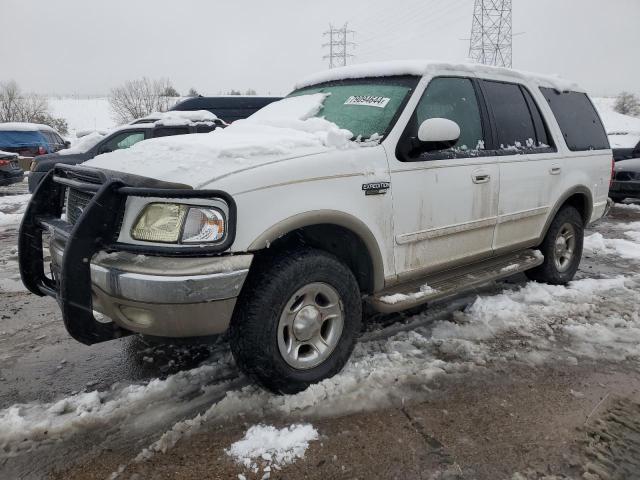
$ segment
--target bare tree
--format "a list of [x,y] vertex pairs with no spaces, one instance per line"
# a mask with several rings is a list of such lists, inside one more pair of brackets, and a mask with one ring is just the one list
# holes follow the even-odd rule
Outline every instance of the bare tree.
[[167,111],[176,99],[165,94],[174,90],[168,79],[153,80],[143,77],[142,79],[124,82],[124,84],[111,90],[109,98],[109,102],[114,115],[114,119],[120,123],[128,123],[135,119],[143,117],[158,111]]
[[193,87],[191,87],[188,92],[187,97],[196,97],[200,96],[200,93]]
[[26,122],[39,123],[49,125],[63,134],[69,133],[66,120],[54,117],[49,112],[49,106],[46,97],[34,94],[23,94],[18,84],[14,81],[10,81],[5,83],[0,83],[0,122]]
[[617,98],[614,106],[614,110],[619,113],[626,115],[636,116],[640,116],[640,99],[635,95],[631,93],[627,92],[622,92]]

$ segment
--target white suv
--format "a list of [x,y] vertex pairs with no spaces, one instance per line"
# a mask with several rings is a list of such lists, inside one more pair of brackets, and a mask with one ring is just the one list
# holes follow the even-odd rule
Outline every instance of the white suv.
[[[578,86],[555,79],[484,66],[415,62],[393,62],[335,69],[305,80],[286,98],[229,127],[206,134],[148,140],[127,150],[99,156],[82,167],[59,167],[48,175],[30,202],[20,233],[20,259],[23,282],[33,293],[57,297],[69,334],[88,345],[136,332],[163,337],[201,336],[229,332],[232,350],[239,366],[264,386],[276,392],[293,393],[338,372],[347,361],[361,329],[364,302],[379,312],[401,311],[520,271],[539,281],[562,284],[572,280],[581,259],[584,227],[606,214],[612,157],[604,128],[588,96]],[[51,232],[51,275],[44,273],[42,231]]]

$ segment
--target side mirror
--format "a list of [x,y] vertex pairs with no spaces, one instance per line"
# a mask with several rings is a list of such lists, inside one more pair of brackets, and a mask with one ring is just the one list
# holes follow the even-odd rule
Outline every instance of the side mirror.
[[433,118],[424,121],[420,126],[418,132],[418,140],[420,143],[423,151],[430,151],[447,149],[453,147],[459,140],[461,132],[459,125],[455,122],[448,119],[440,118]]
[[64,148],[70,148],[71,144],[72,143],[68,140],[65,140],[64,143]]

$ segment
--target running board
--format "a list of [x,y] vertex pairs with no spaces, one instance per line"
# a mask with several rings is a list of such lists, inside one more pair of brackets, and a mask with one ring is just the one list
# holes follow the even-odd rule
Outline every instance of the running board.
[[544,260],[543,254],[536,250],[527,250],[522,252],[494,258],[470,265],[431,275],[416,281],[395,286],[380,292],[368,298],[368,301],[375,310],[382,313],[391,313],[398,312],[469,290],[492,281],[518,274],[542,264]]

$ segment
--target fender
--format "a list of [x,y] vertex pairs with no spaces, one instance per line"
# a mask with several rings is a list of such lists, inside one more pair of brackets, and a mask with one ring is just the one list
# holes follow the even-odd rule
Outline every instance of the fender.
[[577,185],[566,191],[560,198],[553,207],[550,214],[547,219],[545,225],[539,238],[539,244],[542,243],[547,233],[551,223],[556,216],[561,207],[563,206],[570,197],[576,194],[584,195],[587,199],[586,210],[583,216],[584,225],[587,226],[591,217],[593,210],[593,197],[590,189],[583,185]]
[[351,215],[336,210],[316,210],[309,212],[301,213],[287,218],[271,227],[261,234],[250,244],[248,251],[254,251],[264,249],[271,243],[285,235],[300,228],[324,224],[331,224],[345,228],[351,231],[361,239],[366,247],[372,262],[374,282],[374,292],[384,289],[384,267],[383,258],[377,240],[369,228],[362,221]]

